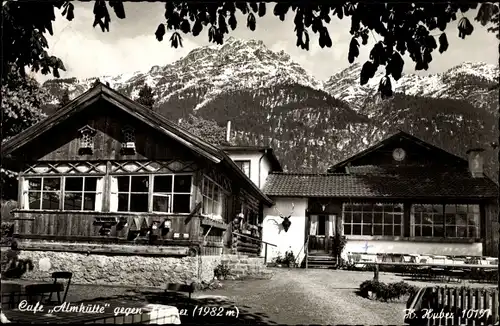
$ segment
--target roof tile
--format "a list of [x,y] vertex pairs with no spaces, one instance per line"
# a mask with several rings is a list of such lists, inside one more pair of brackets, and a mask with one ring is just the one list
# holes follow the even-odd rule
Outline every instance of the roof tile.
[[263,190],[267,196],[298,197],[355,197],[396,198],[433,197],[490,198],[499,196],[497,185],[487,177],[481,178],[473,178],[466,171],[454,170],[448,167],[432,168],[422,166],[416,167],[375,167],[366,166],[351,168],[350,174],[308,174],[286,173],[273,173],[269,175]]

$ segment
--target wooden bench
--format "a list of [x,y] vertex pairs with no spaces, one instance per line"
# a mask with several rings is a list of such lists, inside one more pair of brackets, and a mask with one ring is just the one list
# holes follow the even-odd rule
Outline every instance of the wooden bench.
[[181,292],[188,293],[189,295],[189,299],[191,299],[191,294],[194,293],[194,283],[189,284],[189,285],[186,284],[170,283],[166,285],[166,292]]

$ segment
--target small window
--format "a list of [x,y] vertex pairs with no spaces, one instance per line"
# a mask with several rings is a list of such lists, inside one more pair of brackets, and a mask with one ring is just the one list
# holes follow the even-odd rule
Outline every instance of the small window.
[[250,160],[235,160],[236,165],[244,172],[247,177],[250,177]]
[[122,153],[125,154],[135,154],[135,140],[136,142],[135,135],[135,130],[133,127],[129,126],[125,126],[122,130]]
[[92,128],[87,125],[80,129],[79,130],[80,136],[80,140],[79,155],[90,155],[93,153],[94,143],[94,137],[96,133],[96,131]]

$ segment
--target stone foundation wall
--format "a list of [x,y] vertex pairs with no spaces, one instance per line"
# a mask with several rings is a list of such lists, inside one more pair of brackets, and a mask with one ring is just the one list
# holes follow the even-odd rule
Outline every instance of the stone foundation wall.
[[[30,259],[33,263],[34,269],[23,274],[22,279],[46,281],[52,281],[51,274],[56,271],[69,271],[73,273],[72,283],[81,284],[92,284],[161,287],[168,283],[181,283],[188,284],[193,283],[210,282],[214,277],[214,269],[221,263],[227,263],[231,270],[231,274],[237,277],[258,276],[266,271],[263,258],[249,258],[245,256],[231,255],[215,256],[175,257],[154,257],[137,255],[95,254],[55,251],[29,250],[20,250],[18,259]],[[1,250],[3,256],[6,250]]]
[[73,273],[72,282],[79,284],[101,284],[132,285],[154,287],[162,287],[167,283],[180,283],[189,284],[193,282],[210,281],[213,277],[213,258],[205,259],[198,257],[156,257],[134,256],[90,255],[75,253],[38,251],[20,251],[19,259],[30,259],[34,265],[33,271],[27,271],[22,277],[23,279],[38,280],[51,280],[51,273],[55,271],[69,271]]
[[230,271],[230,275],[238,278],[241,277],[269,277],[273,274],[269,271],[264,263],[264,258],[258,257],[250,257],[238,255],[226,255],[221,257],[221,263],[225,264],[229,267]]

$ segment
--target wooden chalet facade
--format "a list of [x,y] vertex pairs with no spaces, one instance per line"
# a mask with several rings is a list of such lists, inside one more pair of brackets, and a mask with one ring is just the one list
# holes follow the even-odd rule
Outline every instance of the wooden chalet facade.
[[[230,246],[232,223],[235,216],[242,214],[252,236],[258,239],[261,235],[257,224],[262,221],[263,207],[272,205],[272,201],[254,184],[222,150],[207,143],[187,132],[160,115],[116,92],[103,84],[99,84],[77,98],[46,119],[6,142],[2,149],[4,167],[19,173],[19,208],[13,211],[16,237],[32,241],[138,243],[201,247],[206,254],[220,254],[224,245]],[[257,253],[258,249],[251,246],[250,251]]]

